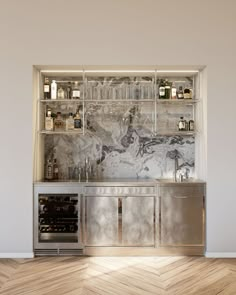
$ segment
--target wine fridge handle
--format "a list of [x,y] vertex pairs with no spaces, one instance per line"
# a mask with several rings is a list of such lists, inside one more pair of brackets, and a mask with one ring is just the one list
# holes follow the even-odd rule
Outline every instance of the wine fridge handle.
[[83,245],[85,242],[85,196],[82,194],[80,195],[81,199],[81,205],[80,203],[81,208],[80,212],[81,212],[80,220],[81,228],[81,241]]

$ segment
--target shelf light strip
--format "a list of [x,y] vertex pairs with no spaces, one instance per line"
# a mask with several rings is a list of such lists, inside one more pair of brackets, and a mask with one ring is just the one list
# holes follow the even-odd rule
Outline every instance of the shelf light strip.
[[154,72],[159,73],[197,73],[200,71],[198,70],[83,70],[85,71],[81,70],[41,70],[41,73],[156,73]]

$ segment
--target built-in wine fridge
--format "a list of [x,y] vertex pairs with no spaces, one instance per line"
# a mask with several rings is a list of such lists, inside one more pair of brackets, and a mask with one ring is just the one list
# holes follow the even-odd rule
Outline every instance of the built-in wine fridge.
[[81,201],[82,195],[77,192],[62,192],[58,193],[51,190],[48,192],[35,192],[34,207],[34,243],[35,255],[79,255],[83,253],[83,249],[81,241],[82,239],[81,234],[82,230],[81,219]]

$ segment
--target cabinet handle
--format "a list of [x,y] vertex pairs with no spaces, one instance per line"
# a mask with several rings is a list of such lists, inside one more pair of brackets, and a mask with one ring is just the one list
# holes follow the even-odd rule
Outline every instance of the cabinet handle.
[[185,199],[190,197],[187,196],[174,196],[174,198],[181,199]]

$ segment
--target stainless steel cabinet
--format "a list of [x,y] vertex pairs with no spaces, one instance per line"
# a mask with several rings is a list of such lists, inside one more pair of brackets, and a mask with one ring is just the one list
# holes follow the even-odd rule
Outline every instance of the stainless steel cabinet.
[[154,246],[154,211],[155,193],[156,191],[154,186],[88,186],[85,190],[85,210],[84,214],[85,224],[84,233],[85,231],[84,240],[85,246]]
[[204,246],[204,196],[205,194],[204,185],[187,186],[179,185],[175,186],[170,186],[160,187],[159,192],[160,219],[159,236],[160,246]]
[[102,196],[96,197],[90,196],[86,196],[85,201],[85,245],[90,246],[114,246],[118,245],[118,198],[110,196]]
[[125,246],[154,246],[154,197],[145,197],[139,196],[141,197],[126,197],[122,198],[122,244]]

